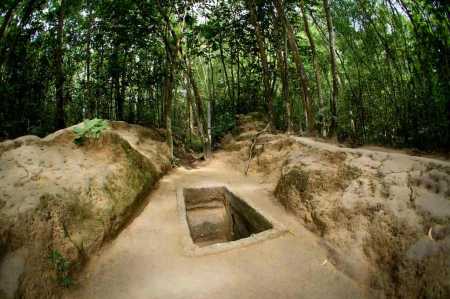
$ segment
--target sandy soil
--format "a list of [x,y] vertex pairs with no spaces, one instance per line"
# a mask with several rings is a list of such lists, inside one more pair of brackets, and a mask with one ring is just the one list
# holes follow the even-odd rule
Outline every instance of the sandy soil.
[[[55,247],[69,257],[79,255],[77,244],[87,242],[90,259],[82,272],[74,271],[75,284],[62,292],[64,298],[387,298],[448,298],[450,294],[450,162],[408,155],[401,152],[370,149],[352,149],[311,139],[281,134],[263,134],[258,138],[248,177],[243,174],[248,165],[249,150],[254,134],[265,127],[265,122],[256,115],[241,116],[238,130],[223,139],[223,151],[215,153],[211,159],[191,167],[180,167],[171,171],[145,199],[148,204],[139,212],[134,204],[143,184],[155,183],[154,178],[168,170],[167,149],[157,132],[117,123],[102,145],[80,149],[73,146],[71,136],[64,133],[50,136],[51,143],[30,136],[0,146],[0,168],[5,182],[0,200],[0,259],[4,254],[0,268],[0,298],[14,294],[19,282],[28,292],[19,294],[26,298],[40,293],[42,298],[59,297],[61,289],[39,293],[38,272],[47,283],[56,274],[49,270],[47,251]],[[255,238],[256,242],[242,242],[243,246],[224,246],[225,250],[193,250],[185,244],[190,235],[180,212],[179,189],[185,187],[206,187],[224,186],[275,222],[279,232],[270,238]],[[137,217],[109,244],[104,236],[119,231],[129,217],[138,213]],[[44,242],[25,242],[29,231]],[[99,196],[91,196],[92,183],[97,181]],[[62,196],[59,200],[48,200],[47,191]],[[27,269],[37,263],[39,267]]]
[[113,237],[134,213],[142,198],[170,166],[167,147],[157,131],[120,122],[109,122],[109,129],[105,130],[98,140],[87,140],[83,146],[75,145],[73,141],[75,136],[71,128],[60,130],[42,139],[35,136],[26,136],[0,143],[0,298],[56,298],[61,288],[70,284],[72,273],[77,272],[92,253],[96,251],[109,239]]
[[[326,248],[320,244],[320,239],[306,229],[291,215],[287,215],[284,209],[275,199],[272,194],[272,185],[262,184],[260,179],[253,177],[246,177],[228,163],[228,153],[218,153],[212,160],[200,165],[197,169],[178,168],[161,180],[159,188],[150,194],[149,204],[143,211],[110,245],[105,248],[88,264],[86,272],[81,276],[77,287],[66,294],[64,298],[257,298],[367,298],[365,290],[334,267],[328,260]],[[226,185],[230,190],[286,227],[289,231],[281,236],[242,248],[237,248],[212,255],[191,257],[187,255],[182,241],[186,234],[177,212],[176,189],[180,187],[203,187]]]
[[[312,232],[321,237],[325,246],[329,248],[329,258],[336,267],[358,282],[382,297],[393,298],[448,298],[450,294],[450,162],[408,155],[399,151],[364,149],[353,149],[330,143],[325,143],[309,138],[267,133],[258,138],[253,159],[250,164],[250,175],[258,177],[268,185],[272,184],[275,197],[291,213]],[[224,149],[229,151],[228,163],[241,171],[246,168],[252,136],[264,126],[247,116],[240,119],[240,133],[224,138]]]

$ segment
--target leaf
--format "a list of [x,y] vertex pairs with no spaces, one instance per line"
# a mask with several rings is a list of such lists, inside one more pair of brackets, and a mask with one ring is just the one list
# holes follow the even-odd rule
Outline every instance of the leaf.
[[76,136],[74,140],[74,143],[78,145],[82,145],[86,139],[87,138],[91,138],[98,139],[101,135],[102,132],[106,129],[107,129],[108,125],[107,121],[102,119],[95,118],[91,120],[87,119],[84,121],[82,126],[78,126],[72,129]]

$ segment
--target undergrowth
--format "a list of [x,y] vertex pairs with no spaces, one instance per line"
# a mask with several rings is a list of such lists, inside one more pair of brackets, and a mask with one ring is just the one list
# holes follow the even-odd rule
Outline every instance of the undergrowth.
[[57,281],[59,285],[66,288],[72,285],[73,281],[71,277],[69,276],[69,272],[70,262],[66,260],[66,258],[57,250],[52,250],[49,255],[49,260],[52,265],[53,266],[57,276]]
[[84,121],[82,126],[78,126],[72,129],[76,136],[74,140],[74,143],[78,145],[83,145],[85,141],[89,138],[91,138],[98,139],[103,131],[108,128],[108,124],[106,120],[102,119],[95,118],[93,119],[88,119]]

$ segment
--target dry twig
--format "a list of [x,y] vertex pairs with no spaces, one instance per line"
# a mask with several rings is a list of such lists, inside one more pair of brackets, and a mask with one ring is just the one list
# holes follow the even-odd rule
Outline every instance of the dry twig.
[[244,174],[247,175],[254,152],[256,144],[258,137],[267,131],[270,127],[270,123],[268,123],[264,129],[258,132],[252,137],[252,141],[249,152],[249,156]]

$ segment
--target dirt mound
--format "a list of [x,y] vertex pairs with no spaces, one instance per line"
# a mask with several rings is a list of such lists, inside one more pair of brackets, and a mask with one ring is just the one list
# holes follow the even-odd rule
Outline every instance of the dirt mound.
[[[251,174],[260,176],[262,181],[273,185],[276,198],[290,211],[294,213],[310,230],[323,237],[323,245],[328,249],[330,259],[337,267],[365,287],[376,297],[401,298],[450,298],[450,163],[394,153],[342,148],[308,139],[284,135],[263,134],[258,140],[260,147],[251,163]],[[250,143],[245,136],[235,136],[226,148],[233,153],[230,162],[244,170]]]
[[227,151],[237,151],[247,146],[253,136],[259,131],[263,130],[266,126],[268,121],[262,113],[254,112],[249,114],[236,116],[236,126],[232,133],[226,135],[222,138],[221,143],[222,148]]
[[[425,161],[415,160],[405,156],[395,156],[323,150],[319,148],[310,148],[302,151],[292,152],[285,161],[280,178],[275,189],[275,195],[285,207],[297,214],[309,229],[321,235],[329,248],[331,257],[335,264],[353,278],[373,290],[375,294],[384,294],[389,298],[448,298],[450,294],[450,234],[447,228],[450,227],[450,198],[448,194],[450,183],[450,168]],[[439,231],[439,238],[433,236],[433,231]]]
[[170,166],[168,150],[157,131],[120,122],[109,122],[110,128],[103,132],[98,140],[89,140],[82,146],[75,145],[73,141],[75,136],[71,128],[61,130],[42,139],[34,136],[26,136],[0,144],[0,297],[11,298],[15,296],[26,298],[49,298],[58,297],[60,289],[73,283],[72,276],[76,273],[91,254],[99,249],[104,242],[115,235],[131,217],[150,189]]

